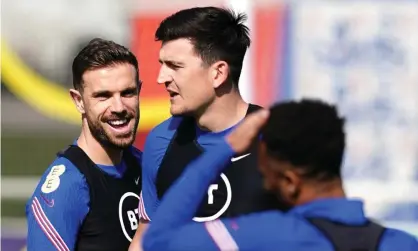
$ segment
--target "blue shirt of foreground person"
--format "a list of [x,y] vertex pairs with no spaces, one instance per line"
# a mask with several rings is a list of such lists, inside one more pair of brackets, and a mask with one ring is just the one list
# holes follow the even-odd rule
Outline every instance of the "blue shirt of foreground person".
[[[303,100],[298,102],[288,102],[275,105],[267,112],[259,112],[251,115],[216,148],[211,149],[191,163],[182,176],[163,199],[143,239],[143,251],[198,251],[226,250],[266,251],[313,250],[321,251],[336,250],[355,250],[406,251],[418,250],[418,242],[413,236],[401,231],[383,227],[370,221],[365,215],[362,201],[345,198],[341,177],[341,167],[345,145],[344,119],[339,117],[335,107],[316,100]],[[265,188],[276,192],[278,200],[287,204],[289,208],[288,212],[270,211],[203,223],[196,223],[191,220],[211,181],[216,178],[233,155],[245,151],[264,123],[266,123],[261,131],[262,139],[259,145],[259,167],[265,177]],[[323,225],[313,220],[318,220],[328,226],[324,230]],[[366,228],[359,226],[373,226],[373,230]],[[346,233],[335,239],[341,231]]]

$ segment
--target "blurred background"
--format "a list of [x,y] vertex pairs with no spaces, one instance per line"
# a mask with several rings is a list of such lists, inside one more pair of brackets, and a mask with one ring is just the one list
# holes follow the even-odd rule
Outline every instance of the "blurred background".
[[163,18],[182,8],[210,5],[228,6],[247,13],[253,43],[246,57],[239,88],[246,100],[266,106],[280,100],[318,97],[337,104],[342,114],[346,116],[348,140],[344,166],[345,187],[349,196],[365,198],[368,215],[381,221],[387,225],[406,230],[418,236],[418,1],[410,0],[304,1],[256,0],[117,0],[22,0],[16,1],[6,0],[2,2],[1,25],[1,130],[1,212],[2,250],[24,250],[26,233],[25,204],[43,172],[55,157],[56,153],[78,136],[80,119],[67,93],[71,85],[71,62],[78,50],[94,37],[110,39],[129,47],[139,58],[141,79],[145,82],[141,98],[141,120],[136,145],[141,148],[148,131],[155,125],[168,117],[168,97],[163,87],[156,84],[159,44],[153,41],[155,29]]

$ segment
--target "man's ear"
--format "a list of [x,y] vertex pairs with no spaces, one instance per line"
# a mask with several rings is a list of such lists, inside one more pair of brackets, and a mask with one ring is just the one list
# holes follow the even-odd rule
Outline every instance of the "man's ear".
[[85,113],[84,104],[82,97],[82,96],[79,91],[74,89],[70,89],[70,94],[73,101],[76,106],[77,110],[82,114],[84,114]]
[[287,191],[285,192],[290,196],[288,197],[294,201],[298,200],[301,190],[301,180],[298,174],[291,170],[286,170],[283,174],[284,179],[286,186],[285,186]]
[[218,61],[212,65],[212,72],[211,76],[213,81],[213,86],[215,89],[219,87],[224,83],[225,83],[228,78],[229,74],[229,66],[227,62],[223,61]]

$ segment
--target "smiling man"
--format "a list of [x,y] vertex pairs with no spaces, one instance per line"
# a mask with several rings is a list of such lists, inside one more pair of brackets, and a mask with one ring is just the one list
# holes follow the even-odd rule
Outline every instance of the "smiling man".
[[141,161],[142,153],[132,146],[139,121],[139,94],[141,87],[138,70],[138,62],[134,55],[126,48],[111,41],[100,39],[94,39],[75,57],[72,68],[74,89],[70,89],[70,94],[82,119],[81,135],[66,150],[62,151],[47,169],[27,204],[26,211],[28,222],[28,250],[90,250],[127,250],[138,225],[138,209],[140,186]]
[[[180,176],[187,165],[205,151],[215,147],[237,125],[249,114],[261,108],[244,101],[240,94],[238,84],[245,54],[250,45],[249,30],[244,23],[246,15],[242,13],[237,14],[229,10],[213,7],[205,7],[181,10],[162,21],[155,34],[156,40],[162,42],[159,57],[161,65],[157,82],[166,87],[171,103],[170,111],[173,116],[157,126],[149,134],[144,147],[142,195],[140,206],[141,223],[129,250],[140,250],[141,233],[152,219],[161,199]],[[224,171],[207,189],[206,196],[201,202],[201,206],[193,219],[197,222],[205,222],[228,216],[235,216],[264,210],[276,207],[276,200],[262,189],[261,175],[256,167],[256,151],[252,147],[248,152],[232,157]]]

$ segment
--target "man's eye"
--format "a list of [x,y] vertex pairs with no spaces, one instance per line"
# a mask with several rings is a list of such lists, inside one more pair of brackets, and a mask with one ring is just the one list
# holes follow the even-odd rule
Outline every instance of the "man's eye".
[[127,90],[123,92],[122,91],[122,96],[127,97],[133,96],[136,95],[136,91],[137,93],[136,89],[131,89],[133,90]]
[[180,68],[181,68],[183,67],[175,64],[167,63],[167,66],[172,69],[176,70]]
[[100,94],[93,96],[97,99],[101,100],[105,100],[109,98],[110,96],[106,94]]

